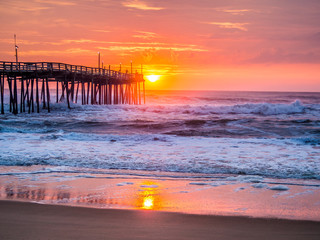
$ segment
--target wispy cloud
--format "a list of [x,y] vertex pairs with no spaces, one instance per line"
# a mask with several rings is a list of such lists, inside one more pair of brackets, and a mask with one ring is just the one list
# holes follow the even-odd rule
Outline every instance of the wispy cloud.
[[163,50],[175,51],[180,52],[184,51],[195,52],[203,52],[207,51],[206,49],[191,47],[193,46],[179,46],[181,47],[175,46],[131,46],[113,45],[115,46],[103,47],[99,47],[99,49],[113,51],[119,51],[138,52],[145,51],[151,49],[158,51]]
[[306,63],[319,64],[320,62],[320,55],[316,52],[312,52],[308,51],[302,52],[297,51],[295,52],[290,52],[283,49],[276,49],[270,48],[272,49],[265,49],[263,50],[254,57],[249,59],[245,60],[246,63],[264,64],[269,63],[267,64],[274,63]]
[[67,1],[50,0],[36,0],[35,2],[46,4],[61,6],[72,6],[77,4],[75,2]]
[[129,1],[122,2],[122,5],[126,7],[133,8],[141,10],[161,10],[165,8],[159,7],[155,7],[147,5],[148,4],[144,2],[139,0],[127,0]]
[[143,66],[143,72],[145,75],[152,74],[164,76],[177,75],[178,73],[178,67],[177,65],[169,64],[147,64]]
[[136,38],[146,39],[147,40],[152,39],[157,37],[157,34],[152,32],[139,31],[135,31],[138,33],[132,36]]
[[14,8],[19,11],[32,12],[36,12],[44,10],[46,10],[50,9],[50,7],[34,6],[18,6]]
[[28,1],[28,3],[22,0],[12,0],[10,1],[5,1],[1,2],[1,4],[0,11],[8,13],[9,12],[19,11],[28,12],[38,12],[54,8],[55,7],[72,6],[76,5],[76,3],[72,1],[66,0],[36,0]]
[[[166,43],[160,42],[152,42],[148,43],[142,42],[121,42],[101,41],[90,39],[66,39],[64,40],[48,42],[44,42],[25,40],[21,40],[20,43],[24,45],[47,45],[60,46],[64,45],[67,46],[74,45],[87,47],[89,44],[92,47],[97,48],[101,50],[118,51],[137,52],[149,50],[151,49],[155,51],[164,50],[174,51],[179,52],[189,51],[190,52],[204,52],[209,51],[200,46],[193,44]],[[0,39],[0,42],[11,43],[13,39]],[[82,49],[86,52],[85,48],[81,48],[71,48],[76,49],[78,53]],[[67,52],[74,53],[69,49]],[[97,47],[97,45],[98,44],[101,46]]]
[[[194,44],[184,44],[174,43],[152,42],[147,43],[143,42],[121,42],[105,41],[101,41],[90,39],[66,39],[61,41],[53,42],[43,42],[43,44],[57,45],[80,44],[98,44],[103,45],[97,48],[102,49],[113,51],[128,51],[132,52],[143,51],[147,49],[164,50],[185,51],[204,52],[208,50]],[[39,42],[26,41],[25,44],[38,44]]]
[[111,31],[107,30],[99,29],[96,29],[91,31],[97,32],[108,33]]
[[83,49],[79,48],[69,48],[71,49],[61,50],[35,50],[25,51],[21,54],[24,56],[60,56],[67,53],[68,54],[87,54],[96,53],[96,51],[92,50]]
[[216,8],[217,11],[228,13],[234,15],[244,15],[246,13],[254,11],[255,10],[249,9],[228,9]]
[[57,42],[57,45],[64,44],[79,43],[101,43],[102,41],[93,40],[89,39],[70,39],[68,40],[62,40],[61,42]]
[[170,51],[183,52],[204,52],[208,51],[208,50],[196,45],[192,44],[167,43],[157,42],[146,43],[142,42],[99,42],[102,43],[110,45],[108,46],[102,46],[98,48],[101,49],[112,51],[122,51],[133,52],[150,51],[148,50],[157,51],[166,50]]
[[245,26],[249,24],[250,23],[240,23],[224,22],[206,22],[206,24],[216,25],[217,26],[221,28],[232,29],[236,29],[244,31],[248,31],[248,30]]

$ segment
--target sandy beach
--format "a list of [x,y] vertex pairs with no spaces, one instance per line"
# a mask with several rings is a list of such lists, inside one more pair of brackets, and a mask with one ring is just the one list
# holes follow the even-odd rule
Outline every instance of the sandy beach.
[[222,239],[296,239],[320,239],[320,222],[249,218],[243,217],[232,217],[193,215],[184,214],[137,210],[125,210],[97,209],[38,204],[21,202],[5,201],[0,201],[0,239],[53,239]]

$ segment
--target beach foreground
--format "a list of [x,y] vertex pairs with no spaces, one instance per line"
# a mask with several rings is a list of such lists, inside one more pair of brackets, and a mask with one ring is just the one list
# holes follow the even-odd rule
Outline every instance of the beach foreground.
[[193,215],[142,210],[125,210],[99,209],[38,204],[22,202],[6,201],[0,201],[0,239],[65,239],[221,239],[219,240],[229,239],[320,239],[320,222],[270,219],[264,219],[240,217],[209,216],[203,215]]

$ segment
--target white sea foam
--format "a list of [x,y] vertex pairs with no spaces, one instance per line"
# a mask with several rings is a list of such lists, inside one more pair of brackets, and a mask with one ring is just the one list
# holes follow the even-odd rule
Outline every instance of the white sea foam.
[[232,177],[227,177],[226,180],[231,181],[237,181],[247,183],[258,183],[264,180],[264,178],[260,176],[246,176],[238,175],[240,176]]
[[[302,145],[286,139],[244,139],[189,137],[166,136],[164,141],[156,141],[152,140],[158,135],[128,135],[124,136],[112,135],[68,133],[60,138],[43,140],[43,134],[19,133],[2,133],[3,138],[13,140],[1,141],[1,147],[0,165],[47,165],[94,168],[101,169],[120,169],[177,172],[202,173],[225,173],[234,174],[241,173],[242,175],[225,180],[258,183],[263,181],[264,176],[290,178],[311,178],[320,179],[320,149],[310,145]],[[111,138],[117,142],[110,142]]]

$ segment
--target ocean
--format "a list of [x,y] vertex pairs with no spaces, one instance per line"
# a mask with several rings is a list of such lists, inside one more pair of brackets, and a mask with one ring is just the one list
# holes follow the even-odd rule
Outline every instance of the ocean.
[[71,110],[67,109],[65,103],[52,104],[52,112],[48,113],[44,110],[39,114],[30,114],[26,113],[15,115],[10,114],[0,115],[0,165],[8,166],[27,166],[34,165],[59,166],[65,171],[70,167],[85,168],[101,170],[106,169],[144,170],[156,175],[160,172],[175,173],[232,174],[254,175],[278,178],[314,179],[320,180],[320,93],[260,92],[233,92],[211,91],[204,92],[188,91],[149,91],[147,95],[147,104],[138,106],[128,105],[88,105],[84,106],[73,104]]
[[[146,105],[88,105],[72,104],[69,110],[66,103],[51,103],[51,113],[42,108],[41,113],[21,113],[14,115],[8,112],[0,117],[0,199],[11,199],[33,201],[52,204],[63,203],[78,205],[83,204],[109,208],[136,207],[134,201],[119,204],[119,199],[133,198],[148,186],[157,188],[169,196],[161,205],[165,210],[206,214],[239,214],[253,216],[319,220],[320,194],[320,93],[274,92],[185,91],[147,91]],[[189,199],[188,205],[180,199]],[[224,202],[238,199],[228,203],[228,209]],[[122,186],[122,196],[118,190]],[[55,99],[53,90],[51,97]],[[38,200],[35,193],[40,194]]]

